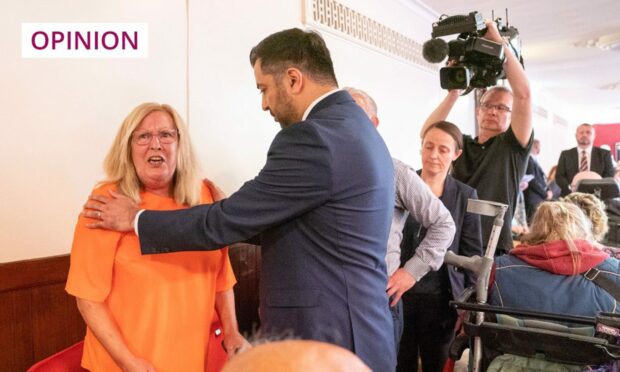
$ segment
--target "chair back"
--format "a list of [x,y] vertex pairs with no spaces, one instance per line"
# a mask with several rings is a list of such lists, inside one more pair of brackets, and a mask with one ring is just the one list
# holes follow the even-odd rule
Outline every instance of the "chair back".
[[79,372],[88,371],[80,366],[83,352],[83,341],[81,341],[59,352],[54,354],[49,357],[38,362],[27,370],[27,372]]

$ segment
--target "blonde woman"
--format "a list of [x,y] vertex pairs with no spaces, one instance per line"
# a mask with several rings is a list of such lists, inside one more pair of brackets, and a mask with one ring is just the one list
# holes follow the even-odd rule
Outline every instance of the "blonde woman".
[[620,312],[615,300],[609,293],[582,275],[592,268],[597,268],[620,286],[620,262],[599,249],[593,238],[591,224],[579,207],[571,203],[561,202],[545,202],[540,204],[530,226],[530,233],[523,237],[524,243],[512,249],[509,254],[495,258],[495,280],[492,286],[490,304],[527,310],[562,313],[571,315],[592,316],[601,311],[610,312]]
[[[67,292],[76,297],[78,308],[87,325],[82,366],[91,371],[199,371],[205,370],[208,335],[214,309],[218,312],[225,332],[224,345],[230,352],[246,346],[246,342],[238,332],[235,314],[233,287],[235,280],[229,261],[227,248],[210,252],[182,252],[159,255],[141,255],[137,236],[133,234],[87,228],[93,221],[82,215],[78,219],[71,254],[71,265],[66,287]],[[107,180],[95,188],[93,195],[124,195],[132,199],[143,208],[162,210],[182,209],[202,203],[213,202],[211,191],[199,180],[197,163],[191,144],[187,128],[176,111],[171,106],[152,103],[144,103],[135,108],[124,121],[104,162]]]
[[577,205],[584,213],[591,223],[593,237],[595,241],[601,243],[604,239],[609,229],[608,224],[608,218],[605,209],[605,204],[597,197],[591,194],[578,192],[574,192],[560,199],[563,201]]

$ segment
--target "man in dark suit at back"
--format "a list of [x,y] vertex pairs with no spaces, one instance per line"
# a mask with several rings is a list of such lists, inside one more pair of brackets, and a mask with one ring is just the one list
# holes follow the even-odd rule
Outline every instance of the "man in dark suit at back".
[[547,178],[544,172],[538,162],[537,157],[540,152],[540,142],[538,139],[534,139],[532,146],[531,153],[527,165],[525,175],[533,177],[528,182],[527,188],[523,192],[525,210],[528,222],[530,221],[539,204],[548,199],[551,199],[552,196],[548,190],[547,185]]
[[576,138],[578,146],[571,149],[562,151],[558,163],[556,175],[556,183],[561,187],[563,197],[571,192],[569,186],[577,173],[584,171],[592,171],[604,177],[614,177],[614,169],[610,151],[602,149],[598,147],[593,147],[593,143],[595,138],[595,129],[591,124],[585,123],[578,126],[576,130]]
[[385,258],[387,241],[394,204],[394,175],[391,157],[382,139],[364,112],[347,92],[338,89],[330,54],[322,38],[317,33],[291,29],[270,35],[253,48],[250,57],[258,88],[262,95],[262,106],[283,127],[271,144],[266,163],[260,173],[228,198],[217,203],[171,212],[140,211],[126,197],[94,198],[87,204],[86,216],[100,219],[91,226],[125,231],[132,230],[135,222],[143,254],[171,252],[181,250],[213,250],[231,243],[257,238],[262,246],[262,262],[260,286],[261,327],[269,334],[291,332],[297,337],[329,342],[352,350],[374,371],[394,371],[396,361],[393,329],[386,293],[387,279]]

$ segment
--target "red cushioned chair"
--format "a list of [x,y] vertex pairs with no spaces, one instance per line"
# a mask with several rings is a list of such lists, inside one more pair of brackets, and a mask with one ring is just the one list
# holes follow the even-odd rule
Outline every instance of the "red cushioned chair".
[[213,320],[211,324],[207,356],[206,367],[205,372],[219,372],[227,361],[227,355],[222,346],[223,335],[222,330],[222,326],[217,313],[215,311]]
[[45,359],[40,361],[28,369],[28,372],[78,372],[87,371],[80,366],[83,350],[83,341],[81,341]]
[[[83,340],[37,363],[29,368],[27,372],[80,372],[87,371],[80,366],[83,350]],[[219,372],[223,367],[227,360],[227,355],[220,343],[223,341],[221,324],[216,313],[212,322],[211,326],[209,344],[207,354],[207,361],[206,372]]]

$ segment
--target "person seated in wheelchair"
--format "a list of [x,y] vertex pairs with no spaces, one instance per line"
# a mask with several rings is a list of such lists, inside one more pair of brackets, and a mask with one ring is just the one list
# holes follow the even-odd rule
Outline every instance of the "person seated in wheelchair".
[[611,294],[591,280],[583,276],[594,267],[620,286],[620,261],[601,250],[592,233],[592,224],[579,207],[571,203],[557,201],[542,203],[533,217],[529,233],[523,236],[522,243],[506,254],[495,259],[494,279],[491,287],[489,303],[493,305],[533,311],[593,317],[600,312],[620,313],[620,308]]

